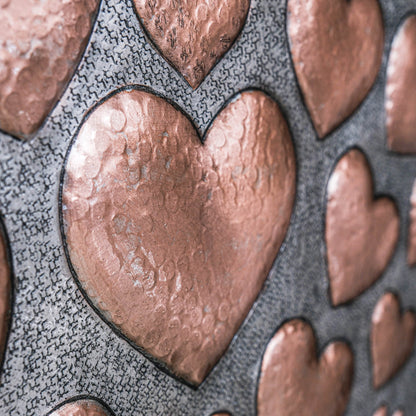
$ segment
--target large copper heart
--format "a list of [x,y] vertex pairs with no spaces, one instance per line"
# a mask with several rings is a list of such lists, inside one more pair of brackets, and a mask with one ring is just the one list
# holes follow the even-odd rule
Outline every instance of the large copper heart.
[[104,408],[101,404],[91,399],[82,399],[78,400],[71,401],[61,406],[55,410],[49,413],[48,416],[111,416],[112,414],[109,410]]
[[412,352],[415,340],[416,330],[416,316],[414,312],[408,311],[402,315],[400,309],[400,305],[398,297],[391,293],[386,293],[378,302],[372,316],[371,344],[371,348],[373,367],[373,383],[376,388],[380,387],[390,379],[404,364],[408,359]]
[[326,228],[325,233],[327,248],[328,267],[332,301],[335,306],[353,299],[365,290],[378,279],[386,267],[393,253],[398,238],[399,228],[399,216],[395,205],[391,199],[384,197],[373,200],[373,183],[370,167],[363,153],[357,149],[352,149],[340,159],[328,182],[327,196]]
[[132,89],[119,92],[107,99],[92,112],[82,127],[68,157],[63,188],[63,218],[70,259],[80,282],[96,308],[130,340],[182,378],[193,384],[200,384],[224,352],[252,305],[270,269],[285,235],[289,222],[295,195],[295,158],[289,131],[277,104],[261,91],[244,92],[227,105],[215,119],[202,146],[195,128],[186,116],[165,100],[145,91]]
[[184,77],[193,89],[197,88],[209,72],[218,61],[230,48],[244,26],[250,4],[250,0],[157,0],[133,0],[137,13],[144,28],[153,42],[163,55]]
[[384,32],[381,11],[377,0],[288,0],[288,30],[293,63],[302,92],[318,135],[322,138],[334,129],[353,112],[367,95],[376,78],[381,62],[383,50]]
[[388,145],[392,150],[403,153],[416,153],[416,15],[408,17],[397,33],[393,42],[390,54],[387,73],[386,96],[387,129],[388,139]]
[[68,1],[56,0],[41,1],[37,0],[7,0],[0,3],[0,18],[1,22],[0,41],[0,129],[21,138],[28,138],[36,132],[63,92],[76,67],[85,48],[92,28],[92,23],[100,0],[72,0]]
[[353,375],[353,355],[349,347],[344,342],[335,342],[328,345],[319,360],[317,360],[316,341],[311,327],[302,320],[292,320],[283,325],[269,343],[263,359],[257,399],[258,416],[309,416],[313,415],[326,416],[336,416],[344,414],[349,398]]

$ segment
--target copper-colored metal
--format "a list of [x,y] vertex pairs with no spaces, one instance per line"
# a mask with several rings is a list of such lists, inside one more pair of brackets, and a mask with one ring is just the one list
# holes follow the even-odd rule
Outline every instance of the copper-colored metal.
[[46,1],[32,0],[10,0],[0,3],[0,19],[1,23],[0,40],[0,129],[21,138],[28,138],[38,129],[61,95],[74,71],[86,46],[99,0],[85,0],[73,1],[51,0]]
[[258,416],[308,416],[312,415],[329,416],[343,415],[349,399],[353,375],[353,354],[349,347],[344,342],[335,342],[328,345],[318,361],[317,358],[316,341],[311,327],[306,323],[300,320],[293,320],[283,325],[270,342],[266,350],[262,363],[257,402],[258,408]]
[[[374,414],[374,416],[388,416],[388,407],[384,405],[385,406],[381,406]],[[392,416],[404,416],[404,414],[402,411],[398,410],[396,410],[393,414]]]
[[212,68],[229,49],[243,28],[249,8],[250,0],[160,0],[156,2],[152,0],[133,0],[142,24],[153,42],[163,55],[184,77],[193,89],[197,88]]
[[109,416],[109,412],[108,412],[97,402],[93,400],[77,400],[79,401],[70,402],[64,405],[53,412],[49,416]]
[[373,384],[375,388],[379,388],[385,383],[403,366],[410,356],[412,352],[415,340],[416,330],[416,314],[410,310],[401,315],[399,298],[391,293],[386,293],[379,301],[376,306],[372,316],[371,347],[373,370]]
[[387,131],[388,135],[388,144],[391,150],[402,153],[416,153],[416,40],[416,15],[413,15],[406,20],[397,33],[393,42],[390,54],[387,73],[386,96]]
[[328,266],[332,304],[338,305],[353,299],[364,291],[376,281],[383,272],[393,254],[399,234],[399,217],[395,204],[391,199],[384,197],[373,200],[373,183],[370,167],[363,153],[357,149],[353,149],[341,158],[333,172],[328,183],[327,196],[326,229],[325,233],[327,248]]
[[295,196],[295,158],[289,130],[277,104],[262,92],[244,92],[227,105],[214,121],[202,146],[195,128],[184,115],[165,100],[145,91],[132,90],[117,93],[95,109],[82,127],[68,158],[63,193],[63,213],[70,258],[80,281],[95,306],[132,341],[163,363],[176,374],[194,384],[200,384],[224,352],[250,309],[268,273],[286,233]]
[[354,111],[367,95],[376,78],[381,62],[384,44],[384,32],[381,11],[377,0],[288,0],[288,28],[292,58],[299,83],[317,133],[321,139],[334,129]]
[[0,232],[0,362],[5,350],[11,312],[11,272],[8,260],[6,245],[2,235]]
[[410,216],[409,221],[408,244],[407,260],[409,265],[412,266],[416,265],[416,182],[415,180],[413,187],[411,198],[410,200],[411,204]]

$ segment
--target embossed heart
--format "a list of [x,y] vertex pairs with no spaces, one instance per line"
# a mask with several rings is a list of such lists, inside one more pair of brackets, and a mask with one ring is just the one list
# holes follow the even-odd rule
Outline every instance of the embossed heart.
[[192,88],[196,89],[219,60],[229,49],[243,28],[250,5],[250,0],[212,0],[208,1],[202,0],[160,0],[156,2],[151,0],[133,0],[140,21],[152,41],[165,57],[185,78]]
[[387,131],[389,148],[397,152],[404,153],[416,153],[416,40],[416,14],[406,19],[396,35],[391,48],[387,72],[386,97]]
[[402,315],[400,309],[400,305],[398,297],[391,293],[386,293],[379,301],[374,310],[372,318],[371,343],[371,348],[373,368],[373,383],[375,388],[379,388],[385,383],[403,366],[410,356],[412,352],[415,340],[416,330],[416,316],[414,312],[408,311]]
[[339,160],[328,182],[327,197],[326,228],[325,232],[328,266],[332,304],[338,305],[353,299],[364,291],[378,279],[386,267],[393,253],[398,238],[399,228],[399,216],[394,202],[388,198],[384,197],[373,200],[373,185],[370,167],[363,153],[357,149],[352,149]]
[[329,416],[343,415],[349,399],[353,375],[353,355],[349,347],[344,342],[335,342],[328,345],[318,362],[317,358],[316,343],[312,328],[304,321],[296,319],[288,322],[282,326],[270,342],[266,350],[262,364],[257,398],[258,416],[308,416],[312,415]]
[[90,399],[81,399],[77,400],[74,400],[64,404],[48,414],[48,416],[110,416],[113,414],[109,410],[104,408],[101,404],[94,400]]
[[256,298],[284,239],[289,222],[295,195],[295,158],[289,131],[277,104],[260,91],[244,92],[227,105],[215,119],[202,146],[195,128],[185,115],[165,100],[145,91],[133,89],[118,92],[96,107],[85,121],[68,156],[63,185],[63,220],[70,259],[80,282],[95,307],[134,344],[149,354],[178,376],[193,384],[200,384],[225,351]]
[[319,137],[323,138],[335,128],[353,112],[367,95],[376,78],[382,59],[384,36],[383,22],[380,7],[377,0],[288,0],[288,31],[293,62],[296,73],[306,104]]
[[21,138],[28,138],[36,132],[63,92],[77,65],[86,46],[92,27],[93,20],[100,0],[63,1],[59,0],[40,1],[36,0],[10,0],[0,4],[0,15],[2,27],[0,34],[0,129]]

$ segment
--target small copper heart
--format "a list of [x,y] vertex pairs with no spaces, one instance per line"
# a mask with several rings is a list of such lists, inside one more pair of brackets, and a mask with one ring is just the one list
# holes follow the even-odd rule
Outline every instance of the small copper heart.
[[363,153],[357,149],[352,149],[340,159],[329,179],[327,191],[327,205],[325,238],[326,236],[328,266],[332,304],[338,305],[353,299],[364,291],[380,277],[392,256],[398,238],[399,228],[399,217],[395,204],[391,199],[384,197],[373,200],[373,183],[370,167]]
[[2,233],[0,231],[0,363],[4,354],[9,328],[11,313],[11,272],[9,264],[5,239]]
[[48,414],[48,416],[110,416],[111,412],[106,409],[100,404],[94,400],[86,399],[82,399],[67,403],[63,405],[57,409]]
[[[388,416],[388,407],[384,405],[383,404],[374,414],[374,416]],[[404,416],[404,414],[402,411],[398,410],[396,410],[393,414],[392,416]]]
[[228,51],[243,28],[248,12],[250,4],[249,0],[161,0],[134,0],[134,4],[142,25],[147,32],[150,38],[163,55],[185,78],[192,88],[196,89],[209,72],[224,54]]
[[92,23],[100,0],[72,0],[68,1],[56,0],[41,1],[37,0],[9,0],[0,4],[0,17],[2,28],[0,32],[0,129],[21,138],[28,138],[36,132],[61,95],[74,72],[87,43],[92,27]]
[[283,325],[269,343],[264,356],[262,365],[257,398],[258,416],[308,416],[312,415],[327,416],[343,415],[349,399],[353,375],[353,354],[349,347],[344,342],[335,342],[328,345],[318,361],[317,356],[316,343],[312,327],[303,321],[296,319]]
[[373,368],[373,383],[375,388],[379,388],[391,378],[406,362],[412,353],[416,332],[416,316],[414,312],[408,311],[402,315],[400,311],[400,303],[398,297],[391,293],[386,293],[379,301],[374,310],[372,317],[371,344],[371,348]]
[[227,105],[216,118],[208,132],[203,147],[194,127],[187,117],[165,100],[145,91],[133,89],[119,92],[107,99],[92,112],[83,125],[68,156],[63,189],[63,216],[70,259],[80,282],[96,308],[132,342],[186,381],[195,384],[201,383],[224,352],[250,309],[261,288],[282,243],[289,223],[295,194],[295,158],[289,130],[277,104],[261,91],[244,92]]
[[376,78],[382,59],[384,36],[383,22],[380,7],[377,0],[288,0],[288,30],[293,63],[302,92],[316,130],[321,139],[334,129],[354,111],[367,95]]
[[405,20],[404,24],[399,29],[392,44],[387,71],[386,100],[387,126],[388,144],[391,150],[402,153],[416,153],[416,14]]
[[416,265],[416,180],[413,185],[412,195],[410,200],[411,204],[409,223],[410,223],[409,227],[408,238],[408,247],[407,260],[410,267]]

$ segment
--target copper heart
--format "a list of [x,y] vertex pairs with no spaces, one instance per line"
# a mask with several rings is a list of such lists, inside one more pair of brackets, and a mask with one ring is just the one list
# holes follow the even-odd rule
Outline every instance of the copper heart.
[[415,341],[416,329],[416,316],[414,312],[408,311],[402,315],[400,311],[400,303],[398,297],[391,293],[386,293],[379,301],[374,310],[372,317],[371,344],[371,349],[373,368],[373,383],[375,388],[379,388],[391,378],[405,363],[411,355]]
[[383,22],[380,8],[377,0],[288,0],[288,30],[291,50],[295,71],[314,125],[321,139],[335,128],[353,112],[367,95],[376,78],[382,59],[384,36]]
[[86,399],[79,399],[81,400],[72,401],[63,405],[57,409],[48,414],[48,416],[109,416],[112,414],[100,404],[94,400]]
[[352,383],[353,371],[353,355],[349,347],[344,342],[335,342],[328,345],[318,362],[317,357],[316,342],[312,328],[304,321],[296,319],[288,322],[282,326],[269,343],[264,356],[262,365],[257,398],[258,416],[308,416],[312,415],[327,416],[343,415],[348,402]]
[[0,16],[2,27],[0,34],[0,129],[21,138],[28,138],[36,132],[63,92],[76,67],[85,48],[92,28],[92,23],[100,0],[72,0],[68,1],[54,0],[45,1],[33,0],[9,0],[0,3]]
[[408,247],[407,260],[409,265],[412,266],[416,265],[416,180],[413,185],[412,195],[410,200],[411,204],[409,223],[410,223],[409,227],[408,238]]
[[145,91],[132,89],[119,92],[107,99],[92,112],[82,127],[68,157],[63,188],[63,216],[70,259],[80,282],[96,308],[130,340],[183,379],[194,384],[200,384],[224,352],[255,300],[283,241],[289,222],[295,195],[295,158],[289,131],[277,104],[261,91],[244,92],[227,105],[215,119],[202,146],[195,128],[185,115],[165,100]]
[[9,329],[9,325],[11,313],[11,272],[9,264],[5,239],[2,233],[0,231],[0,363],[1,361],[6,347],[6,343]]
[[[385,406],[381,406],[374,414],[374,416],[388,416],[388,407],[384,405]],[[396,410],[393,414],[392,416],[404,416],[404,414],[402,411],[398,410]]]
[[209,72],[224,54],[228,51],[243,28],[248,12],[251,0],[157,0],[133,0],[136,10],[143,27],[147,32],[150,38],[163,55],[184,77],[193,89],[197,88]]
[[327,205],[325,238],[326,236],[328,266],[332,303],[338,305],[353,299],[364,291],[376,281],[383,272],[392,256],[398,238],[399,228],[399,217],[395,204],[391,199],[384,197],[373,200],[373,185],[370,167],[363,153],[357,149],[352,149],[340,159],[329,179],[327,191]]
[[416,153],[416,40],[416,15],[407,18],[396,35],[391,48],[387,72],[386,97],[387,129],[389,148],[397,152],[404,153]]

